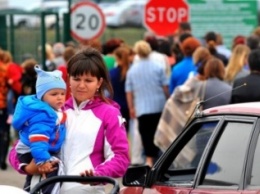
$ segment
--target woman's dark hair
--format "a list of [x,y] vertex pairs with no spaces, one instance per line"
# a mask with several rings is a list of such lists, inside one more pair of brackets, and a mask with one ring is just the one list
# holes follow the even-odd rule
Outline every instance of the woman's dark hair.
[[158,51],[159,52],[168,56],[168,57],[172,56],[171,49],[171,45],[169,41],[167,40],[162,39],[162,40],[157,41],[159,42],[159,46]]
[[211,31],[209,32],[207,32],[205,36],[206,37],[204,37],[206,42],[212,41],[217,42],[217,34],[215,32]]
[[212,55],[215,55],[217,53],[216,46],[217,38],[217,34],[214,32],[211,31],[207,33],[204,38],[206,42],[207,46],[207,47]]
[[86,74],[90,74],[90,75],[98,78],[99,81],[102,77],[103,79],[102,85],[100,87],[97,93],[105,102],[109,102],[109,101],[105,96],[105,91],[107,91],[112,99],[113,95],[113,89],[111,84],[110,81],[107,69],[104,63],[101,53],[97,50],[91,47],[85,47],[85,48],[79,51],[73,56],[72,56],[68,62],[67,67],[67,71],[69,75],[74,77],[81,76]]
[[179,39],[180,43],[184,42],[187,38],[192,37],[192,34],[188,33],[189,32],[186,32],[182,33],[179,37]]
[[182,22],[179,24],[179,28],[181,28],[183,30],[187,30],[191,31],[191,24],[188,22]]
[[176,63],[175,64],[179,63],[182,59],[183,59],[184,55],[182,51],[179,43],[174,43],[172,46],[171,51],[175,56]]
[[147,36],[145,39],[145,40],[150,46],[153,51],[158,51],[159,45],[158,41],[155,36]]
[[205,65],[204,70],[204,77],[205,75],[206,79],[211,78],[217,78],[221,80],[225,79],[224,78],[225,72],[225,67],[222,61],[219,59],[215,57],[211,57],[213,58],[208,59]]
[[124,46],[121,46],[117,48],[114,52],[115,57],[121,60],[121,63],[117,65],[120,69],[120,74],[121,80],[125,80],[127,72],[129,68],[130,62],[129,63],[130,49],[128,47]]
[[22,69],[23,67],[24,73],[25,74],[31,77],[32,78],[37,76],[37,74],[34,68],[37,64],[37,61],[34,59],[28,59],[24,61],[21,65]]
[[112,38],[108,40],[102,47],[102,53],[104,54],[108,54],[113,53],[115,49],[122,45],[125,42],[121,39],[117,38]]
[[249,66],[251,71],[260,71],[260,49],[255,49],[251,51],[249,55],[248,60]]
[[260,40],[258,36],[254,35],[249,35],[251,36],[247,37],[246,42],[247,45],[251,50],[258,49],[260,45],[258,44],[260,44]]

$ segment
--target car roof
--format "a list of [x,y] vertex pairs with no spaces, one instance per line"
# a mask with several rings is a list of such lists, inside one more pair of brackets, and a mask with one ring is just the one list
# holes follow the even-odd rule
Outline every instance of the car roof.
[[244,103],[234,104],[219,106],[207,109],[203,111],[203,115],[223,114],[237,114],[244,115],[242,114],[251,115],[260,115],[260,102],[252,102],[248,103]]

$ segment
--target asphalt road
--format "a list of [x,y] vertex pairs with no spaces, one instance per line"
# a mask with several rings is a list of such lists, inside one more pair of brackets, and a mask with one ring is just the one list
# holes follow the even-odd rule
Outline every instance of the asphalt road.
[[[19,188],[23,188],[23,185],[25,181],[25,175],[22,175],[17,172],[9,165],[8,160],[7,162],[8,166],[7,170],[1,170],[0,168],[0,185],[7,185],[14,186]],[[11,140],[15,139],[14,129],[13,131],[12,127],[10,132],[11,134]]]
[[22,188],[24,183],[25,177],[24,175],[21,175],[17,172],[13,170],[11,166],[8,166],[7,170],[0,170],[0,185],[8,185],[17,187]]

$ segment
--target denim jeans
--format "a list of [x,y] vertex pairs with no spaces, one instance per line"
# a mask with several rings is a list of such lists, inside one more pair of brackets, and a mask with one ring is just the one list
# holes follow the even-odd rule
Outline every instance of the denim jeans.
[[14,104],[14,101],[15,95],[13,90],[11,89],[9,89],[7,95],[7,114],[9,115],[13,115],[14,111],[14,106],[15,108]]

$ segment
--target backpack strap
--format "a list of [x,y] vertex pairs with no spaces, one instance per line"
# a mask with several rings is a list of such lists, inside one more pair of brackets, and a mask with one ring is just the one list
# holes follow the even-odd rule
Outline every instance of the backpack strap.
[[204,101],[205,96],[206,86],[207,81],[205,80],[206,81],[202,81],[200,88],[200,95],[199,98],[200,96],[200,101]]

